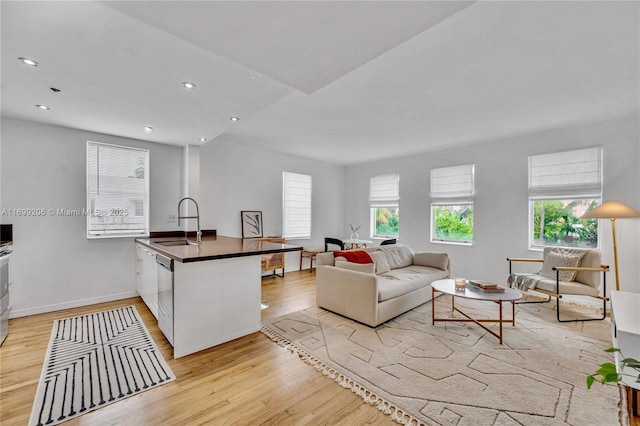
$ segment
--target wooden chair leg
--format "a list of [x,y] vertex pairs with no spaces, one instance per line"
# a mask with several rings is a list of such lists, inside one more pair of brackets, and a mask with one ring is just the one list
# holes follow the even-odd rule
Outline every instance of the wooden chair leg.
[[300,272],[302,270],[302,266],[303,256],[304,250],[301,250],[300,253],[300,261],[299,268]]
[[313,265],[313,261],[316,255],[316,253],[315,252],[311,252],[309,257],[310,259],[310,261],[309,272],[312,273]]

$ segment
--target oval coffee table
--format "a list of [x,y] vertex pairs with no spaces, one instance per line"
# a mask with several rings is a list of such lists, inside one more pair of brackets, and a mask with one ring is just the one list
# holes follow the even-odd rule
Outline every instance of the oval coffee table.
[[[519,290],[509,288],[505,288],[504,292],[493,293],[489,292],[484,293],[466,288],[464,290],[456,290],[454,279],[444,279],[435,281],[431,284],[432,288],[432,326],[437,322],[473,322],[481,327],[499,339],[501,345],[503,338],[503,323],[510,323],[515,327],[515,301],[521,299],[523,296]],[[499,305],[499,319],[475,319],[470,316],[455,306],[455,297],[460,297],[470,299],[495,302]],[[437,292],[448,294],[452,296],[452,310],[461,314],[467,318],[435,318],[435,293]],[[502,308],[503,301],[512,303],[512,315],[511,319],[503,319]],[[482,324],[487,322],[492,323],[499,323],[499,333],[495,332]]]

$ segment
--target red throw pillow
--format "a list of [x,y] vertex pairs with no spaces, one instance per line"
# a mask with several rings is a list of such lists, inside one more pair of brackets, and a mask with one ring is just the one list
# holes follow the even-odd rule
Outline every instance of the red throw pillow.
[[334,257],[338,257],[340,256],[345,257],[347,261],[355,263],[364,264],[374,263],[370,255],[366,251],[360,250],[352,250],[348,251],[334,251]]

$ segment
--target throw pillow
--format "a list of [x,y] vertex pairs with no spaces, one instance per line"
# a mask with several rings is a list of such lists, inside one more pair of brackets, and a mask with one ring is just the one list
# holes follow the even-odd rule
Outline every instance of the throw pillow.
[[373,274],[375,273],[375,266],[373,263],[365,264],[355,263],[346,261],[336,260],[335,267],[340,268],[347,269],[355,271]]
[[373,263],[373,261],[369,254],[365,251],[361,250],[349,250],[347,251],[335,251],[334,256],[335,258],[339,257],[343,257],[350,262],[364,264]]
[[388,246],[381,246],[380,249],[384,254],[388,262],[391,269],[396,269],[408,266],[413,264],[413,257],[414,253],[410,246],[402,245],[390,245]]
[[[577,267],[585,253],[577,254],[571,254],[554,251],[549,251],[546,256],[543,262],[543,267],[539,275],[543,276],[543,277],[555,280],[556,278],[556,272],[551,268],[556,267]],[[577,271],[560,271],[559,276],[560,281],[570,282],[574,280],[577,274]]]
[[375,251],[369,253],[374,262],[375,266],[375,274],[382,274],[390,271],[390,266],[383,252],[381,251]]

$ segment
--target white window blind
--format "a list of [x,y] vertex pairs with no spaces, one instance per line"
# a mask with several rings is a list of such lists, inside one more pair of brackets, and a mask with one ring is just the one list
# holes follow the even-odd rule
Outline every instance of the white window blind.
[[312,179],[310,175],[299,174],[284,171],[283,174],[283,237],[293,239],[310,238],[311,234],[311,217],[312,185]]
[[137,236],[148,235],[149,225],[149,154],[148,150],[99,143],[87,141],[87,238]]
[[370,178],[370,203],[371,207],[389,207],[398,206],[399,202],[399,174],[388,174],[376,176]]
[[[467,164],[456,166],[430,169],[430,196],[434,199],[447,199],[442,201],[449,204],[453,201],[458,202],[472,202],[475,194],[474,173],[474,164]],[[434,201],[433,204],[438,204],[438,201]]]
[[602,151],[600,147],[538,155],[529,156],[529,199],[544,199],[574,197],[589,197],[600,198],[602,191]]

